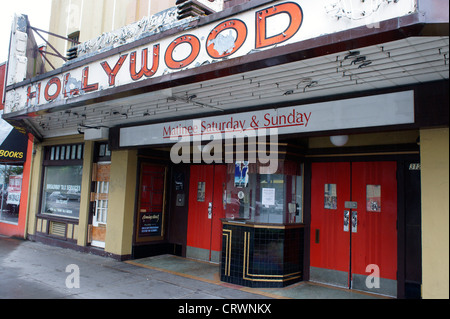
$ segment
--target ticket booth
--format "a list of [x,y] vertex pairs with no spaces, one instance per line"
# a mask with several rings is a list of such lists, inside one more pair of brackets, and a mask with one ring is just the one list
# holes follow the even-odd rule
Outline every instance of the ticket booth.
[[222,219],[223,228],[222,237],[221,281],[252,287],[282,287],[302,280],[303,276],[304,227],[302,210],[303,200],[303,165],[296,161],[283,161],[278,162],[278,168],[274,174],[269,174],[266,167],[257,163],[239,162],[228,165],[227,176],[227,188],[224,194],[225,218]]

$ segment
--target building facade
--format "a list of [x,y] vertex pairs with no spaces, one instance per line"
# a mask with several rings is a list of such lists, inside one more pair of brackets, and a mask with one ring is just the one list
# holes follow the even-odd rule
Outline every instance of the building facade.
[[[64,0],[62,1],[52,1],[52,12],[49,31],[55,34],[64,36],[75,40],[79,42],[84,42],[120,28],[140,20],[144,17],[153,15],[175,5],[175,1],[137,0],[130,1],[122,0],[103,0],[92,3],[80,0]],[[73,45],[72,43],[50,36],[51,41],[57,51],[64,53]],[[50,56],[49,59],[55,67],[61,67],[63,62],[59,57]]]
[[[29,183],[33,138],[31,134],[27,134],[24,130],[17,129],[12,126],[2,119],[0,119],[0,195],[0,235],[11,236],[24,239],[26,235]],[[0,95],[3,96],[6,62],[0,65]],[[4,103],[0,102],[0,113],[3,114]]]
[[[104,1],[91,4],[81,1],[53,2],[51,31],[78,40],[77,55],[58,68],[35,77],[17,76],[7,83],[4,119],[34,135],[26,237],[30,239],[110,256],[121,260],[167,253],[219,263],[223,281],[254,287],[284,286],[304,279],[404,298],[448,298],[448,4],[443,1],[280,1],[257,0],[253,1],[180,1],[156,8],[153,1]],[[103,12],[101,20],[88,18],[94,13]],[[366,282],[369,274],[379,279],[372,284]],[[60,48],[63,52],[70,46],[61,41]],[[59,14],[68,8],[68,17]]]

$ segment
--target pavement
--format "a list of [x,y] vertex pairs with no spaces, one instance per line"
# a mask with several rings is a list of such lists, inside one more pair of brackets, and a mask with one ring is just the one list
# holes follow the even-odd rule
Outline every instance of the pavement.
[[181,301],[196,300],[251,300],[261,303],[271,300],[294,299],[379,299],[383,297],[305,282],[298,283],[289,287],[277,289],[254,289],[220,282],[216,273],[219,266],[168,255],[123,262],[108,258],[28,241],[0,236],[0,299],[145,299],[161,300],[168,299]]
[[94,255],[28,241],[0,237],[0,299],[7,299],[218,299],[258,299],[267,297],[233,288],[206,282],[132,264]]

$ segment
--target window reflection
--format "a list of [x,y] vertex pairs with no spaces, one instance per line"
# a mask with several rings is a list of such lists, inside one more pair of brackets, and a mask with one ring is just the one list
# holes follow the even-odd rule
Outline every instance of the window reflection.
[[18,224],[18,218],[20,205],[22,186],[23,173],[23,169],[24,169],[22,165],[13,165],[1,164],[0,167],[0,222],[5,222],[14,224]]

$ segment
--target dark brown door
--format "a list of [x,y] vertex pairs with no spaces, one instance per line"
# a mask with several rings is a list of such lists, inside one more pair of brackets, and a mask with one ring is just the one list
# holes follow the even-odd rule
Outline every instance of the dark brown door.
[[165,233],[164,229],[165,213],[165,195],[166,173],[166,167],[152,164],[143,163],[141,167],[139,203],[138,207],[135,236],[136,243],[142,243],[163,240]]

